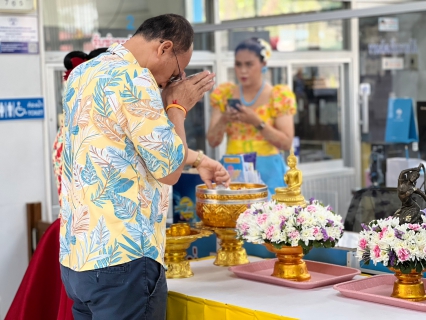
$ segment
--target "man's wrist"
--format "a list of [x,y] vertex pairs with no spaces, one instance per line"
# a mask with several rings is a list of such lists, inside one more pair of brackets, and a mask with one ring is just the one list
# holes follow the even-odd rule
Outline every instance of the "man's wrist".
[[169,117],[172,116],[177,116],[184,119],[186,118],[186,114],[183,110],[176,108],[169,108],[166,112]]

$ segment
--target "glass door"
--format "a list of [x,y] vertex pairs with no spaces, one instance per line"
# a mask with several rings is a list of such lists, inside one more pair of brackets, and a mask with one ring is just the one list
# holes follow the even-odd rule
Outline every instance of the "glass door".
[[[188,114],[185,123],[185,128],[187,140],[188,148],[195,150],[202,150],[209,156],[213,157],[213,151],[206,141],[206,134],[210,117],[209,95],[205,94],[204,98],[200,100]],[[189,66],[184,70],[187,76],[207,70],[212,71],[212,67],[210,66],[200,67],[202,66]]]
[[337,64],[324,65],[310,64],[294,64],[292,67],[292,81],[293,91],[296,96],[298,108],[294,119],[295,125],[295,136],[299,137],[300,141],[300,162],[302,163],[329,160],[342,159],[341,137],[341,110],[342,106],[341,65]]
[[[45,138],[45,142],[49,147],[50,155],[52,155],[54,141],[57,135],[63,112],[62,101],[62,95],[64,82],[63,77],[65,69],[62,65],[57,64],[46,65],[46,79],[47,77],[45,102],[46,104],[47,135]],[[57,183],[53,171],[52,156],[48,158],[50,169],[45,179],[50,182],[50,198],[52,211],[51,212],[51,222],[59,216],[59,202],[57,188]]]

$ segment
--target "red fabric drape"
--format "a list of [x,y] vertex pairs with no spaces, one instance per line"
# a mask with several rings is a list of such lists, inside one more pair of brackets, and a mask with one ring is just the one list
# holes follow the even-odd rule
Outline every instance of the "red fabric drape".
[[59,258],[59,244],[60,222],[58,218],[46,231],[39,242],[15,297],[7,314],[5,320],[73,320],[71,308],[73,303],[67,296],[61,280]]

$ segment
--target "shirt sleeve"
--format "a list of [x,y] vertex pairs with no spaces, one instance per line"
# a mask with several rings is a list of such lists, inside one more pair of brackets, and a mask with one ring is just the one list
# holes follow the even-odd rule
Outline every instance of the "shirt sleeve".
[[143,160],[147,168],[153,175],[156,179],[160,179],[174,172],[183,162],[185,153],[182,141],[175,131],[173,123],[169,120],[165,112],[160,92],[152,76],[147,69],[136,77],[132,77],[127,74],[124,89],[120,93],[122,106],[121,108],[127,123],[127,133],[128,137],[125,138],[126,145],[133,144],[134,148]]
[[227,100],[231,98],[232,98],[232,91],[235,86],[235,84],[231,83],[224,83],[220,85],[210,94],[210,103],[212,107],[218,109],[222,112],[226,111]]
[[284,85],[275,85],[272,90],[271,100],[273,114],[274,118],[276,118],[285,115],[292,115],[296,114],[297,107],[296,102],[295,96],[288,86]]

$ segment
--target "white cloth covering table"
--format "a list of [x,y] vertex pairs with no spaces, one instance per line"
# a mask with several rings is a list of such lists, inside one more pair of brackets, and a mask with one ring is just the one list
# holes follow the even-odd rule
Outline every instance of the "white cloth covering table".
[[[191,261],[191,267],[194,273],[193,277],[185,279],[168,279],[168,290],[186,295],[234,305],[253,310],[263,311],[282,316],[292,317],[300,319],[355,320],[364,319],[362,320],[394,319],[415,320],[426,317],[422,312],[373,303],[347,298],[342,295],[331,286],[322,287],[308,290],[301,290],[238,278],[227,268],[214,266],[212,259]],[[258,261],[260,258],[250,257],[250,261]]]

